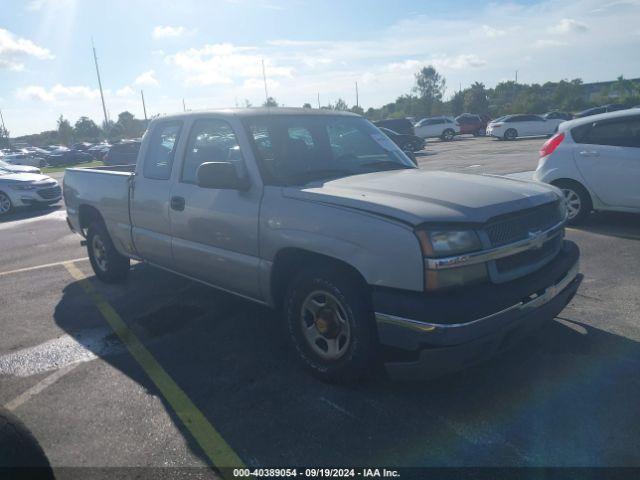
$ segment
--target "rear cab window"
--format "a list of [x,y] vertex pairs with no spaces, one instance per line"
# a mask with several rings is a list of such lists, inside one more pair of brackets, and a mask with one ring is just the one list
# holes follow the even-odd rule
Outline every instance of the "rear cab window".
[[157,124],[151,133],[151,135],[144,160],[143,167],[143,176],[148,179],[161,180],[167,180],[170,178],[176,150],[182,127],[182,121],[165,121]]

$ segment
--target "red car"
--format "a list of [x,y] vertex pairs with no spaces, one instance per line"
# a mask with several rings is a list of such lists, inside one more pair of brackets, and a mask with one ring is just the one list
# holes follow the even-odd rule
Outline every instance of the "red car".
[[455,118],[456,122],[460,125],[461,130],[460,134],[471,134],[475,136],[481,136],[485,135],[488,122],[490,121],[490,117],[487,115],[480,115],[465,113]]

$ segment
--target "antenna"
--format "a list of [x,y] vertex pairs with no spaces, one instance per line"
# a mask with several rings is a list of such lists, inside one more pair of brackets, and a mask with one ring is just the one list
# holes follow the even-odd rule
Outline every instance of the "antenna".
[[268,94],[267,83],[265,66],[264,59],[262,59],[262,68],[264,85],[265,93],[265,101],[268,101],[269,96]]
[[144,115],[145,121],[147,121],[147,115],[145,102],[143,90],[141,90],[140,93],[141,93],[142,103]]
[[108,117],[105,102],[101,81],[96,51],[92,36],[91,40],[94,59],[96,71],[99,87],[101,98],[104,117],[105,127],[108,125]]

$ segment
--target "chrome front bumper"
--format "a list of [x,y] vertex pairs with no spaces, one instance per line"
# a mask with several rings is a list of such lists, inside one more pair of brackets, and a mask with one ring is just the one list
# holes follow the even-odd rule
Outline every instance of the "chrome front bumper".
[[519,318],[525,316],[550,302],[574,283],[579,284],[582,278],[579,272],[579,265],[577,261],[566,273],[563,277],[543,291],[535,293],[515,304],[492,314],[464,322],[449,324],[427,322],[376,312],[375,316],[380,336],[389,337],[384,334],[390,330],[397,332],[398,327],[414,335],[418,334],[419,338],[425,343],[441,346],[456,345],[482,337],[502,328]]

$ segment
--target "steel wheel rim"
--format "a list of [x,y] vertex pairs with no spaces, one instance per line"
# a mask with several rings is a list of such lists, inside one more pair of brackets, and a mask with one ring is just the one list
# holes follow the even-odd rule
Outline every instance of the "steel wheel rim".
[[92,247],[94,259],[99,269],[106,272],[108,267],[108,263],[107,259],[106,248],[103,241],[98,235],[94,235],[92,242]]
[[568,218],[571,219],[575,218],[579,213],[581,209],[581,200],[579,196],[576,192],[572,190],[567,188],[563,188],[562,191],[566,201]]
[[351,331],[345,308],[336,297],[323,290],[316,290],[309,294],[302,303],[300,319],[303,335],[308,345],[316,355],[326,360],[337,360],[345,354],[349,347],[351,340]]
[[2,193],[0,193],[0,215],[5,214],[9,212],[11,208],[11,202],[9,198],[6,194]]

